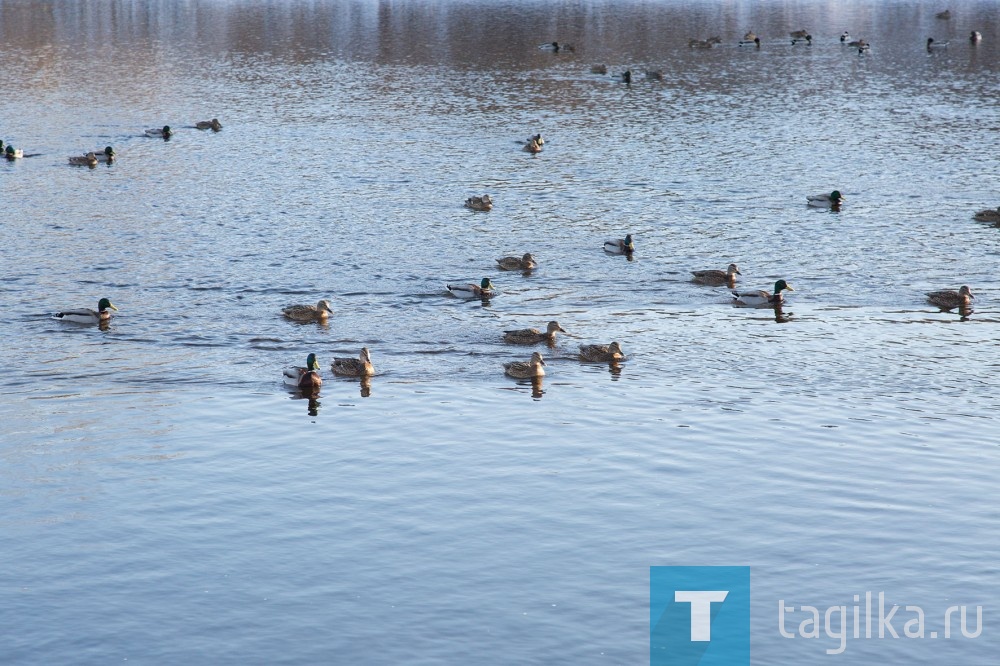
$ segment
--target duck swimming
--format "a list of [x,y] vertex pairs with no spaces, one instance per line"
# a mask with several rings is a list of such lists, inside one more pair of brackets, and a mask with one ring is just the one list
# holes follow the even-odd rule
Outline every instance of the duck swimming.
[[366,347],[361,349],[359,358],[334,358],[331,367],[333,373],[340,376],[363,377],[369,377],[375,374],[368,348]]
[[493,206],[492,200],[488,194],[485,194],[481,196],[470,196],[465,202],[465,207],[478,211],[490,211]]
[[745,33],[744,38],[737,43],[741,46],[745,45],[754,44],[759,48],[761,44],[760,38],[751,30]]
[[542,151],[542,144],[534,139],[530,139],[524,146],[523,150],[530,153],[534,154],[538,153]]
[[1000,223],[1000,208],[994,209],[986,209],[978,212],[973,215],[975,220],[983,222]]
[[512,362],[504,364],[505,374],[511,377],[521,379],[527,379],[545,376],[544,367],[545,363],[540,352],[534,352],[529,362]]
[[212,120],[208,121],[200,121],[195,124],[195,128],[202,130],[206,130],[210,129],[216,132],[221,131],[222,127],[221,123],[219,122],[217,118],[213,118]]
[[927,37],[926,47],[928,51],[932,51],[944,49],[948,47],[949,41],[939,42],[935,41],[933,37]]
[[631,233],[627,234],[624,239],[619,239],[606,241],[603,245],[603,251],[614,254],[631,254],[635,249]]
[[946,290],[931,292],[926,295],[929,302],[943,310],[950,310],[958,307],[967,308],[974,297],[968,286],[962,286],[957,292],[952,290]]
[[612,363],[625,360],[625,356],[618,342],[614,341],[607,345],[594,344],[590,345],[581,345],[579,354],[580,360],[587,362],[599,362],[603,363],[608,362]]
[[759,306],[766,305],[773,306],[783,302],[783,297],[781,293],[783,290],[794,291],[792,287],[786,283],[785,279],[781,279],[775,282],[773,294],[765,290],[743,291],[733,291],[734,303],[752,306]]
[[839,190],[834,190],[829,194],[807,195],[807,205],[813,207],[831,208],[840,205],[844,198]]
[[99,161],[94,152],[90,152],[82,156],[70,156],[68,159],[70,165],[81,165],[93,167],[97,165]]
[[500,268],[504,270],[522,270],[526,271],[531,270],[537,267],[537,263],[531,253],[525,253],[522,257],[510,256],[500,258],[496,260]]
[[811,45],[812,37],[807,30],[797,30],[789,33],[792,41],[791,42],[794,46],[797,42],[805,40],[808,45]]
[[118,310],[107,298],[100,298],[97,311],[84,308],[64,311],[53,314],[53,318],[65,321],[87,324],[94,324],[110,320],[111,314],[107,309]]
[[307,363],[305,367],[292,366],[283,370],[283,382],[289,386],[294,386],[301,390],[306,391],[313,390],[320,387],[322,383],[322,379],[319,373],[320,366],[314,353],[310,353],[307,357]]
[[173,133],[170,127],[165,125],[161,128],[147,129],[146,128],[145,133],[147,136],[166,139],[170,138]]
[[283,315],[288,318],[297,321],[325,321],[333,311],[328,301],[324,299],[319,301],[316,305],[293,305],[283,308]]
[[465,298],[485,298],[495,294],[494,287],[489,277],[483,277],[479,286],[471,283],[454,285],[449,284],[445,286],[454,295]]
[[111,163],[116,159],[117,154],[111,146],[106,146],[102,151],[93,151],[93,153],[98,162]]
[[555,321],[550,321],[545,332],[542,332],[535,328],[504,331],[503,338],[505,342],[517,344],[535,344],[541,342],[546,342],[554,345],[556,332],[567,332]]
[[731,263],[725,271],[719,270],[711,270],[693,271],[692,282],[714,286],[719,286],[726,285],[733,286],[735,279],[735,275],[742,275],[735,263]]

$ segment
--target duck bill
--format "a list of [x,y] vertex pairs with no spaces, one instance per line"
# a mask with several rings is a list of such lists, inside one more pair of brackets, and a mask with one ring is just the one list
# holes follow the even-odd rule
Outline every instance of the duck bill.
[[112,304],[109,303],[109,306],[112,310],[117,311],[118,311],[118,308]]

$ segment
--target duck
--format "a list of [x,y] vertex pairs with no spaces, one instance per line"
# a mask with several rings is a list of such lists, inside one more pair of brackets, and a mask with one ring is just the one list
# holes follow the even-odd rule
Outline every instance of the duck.
[[579,354],[580,360],[588,362],[610,362],[612,363],[625,360],[625,356],[618,342],[614,341],[606,345],[595,344],[587,345],[581,345]]
[[487,211],[491,210],[493,206],[491,198],[487,193],[481,196],[470,196],[465,202],[465,207],[478,211]]
[[112,146],[106,146],[103,150],[93,151],[95,158],[98,162],[111,163],[116,159],[117,155]]
[[645,79],[652,81],[662,81],[664,77],[662,70],[645,70]]
[[627,70],[621,74],[621,80],[623,83],[630,84],[632,80],[632,75],[631,70]]
[[301,390],[312,390],[320,387],[322,383],[322,379],[319,373],[320,366],[314,353],[310,353],[307,357],[307,362],[305,367],[293,366],[283,370],[283,380],[286,385],[290,386],[294,386]]
[[755,44],[759,49],[761,42],[760,38],[751,30],[746,32],[742,40],[738,41],[738,45],[742,46],[744,45]]
[[974,296],[968,286],[962,286],[958,291],[946,290],[931,292],[927,294],[927,301],[943,310],[950,310],[959,307],[967,308]]
[[947,20],[951,18],[950,10],[945,10],[934,14],[937,19]]
[[526,143],[523,148],[524,151],[534,154],[538,153],[542,151],[542,144],[534,139],[529,139]]
[[575,52],[575,48],[572,44],[560,43],[556,41],[546,43],[539,46],[539,49],[546,50],[550,50],[556,53],[562,51]]
[[70,156],[68,159],[70,165],[75,165],[96,166],[99,161],[94,152],[90,152],[82,156]]
[[596,65],[591,65],[590,72],[594,74],[606,75],[608,72],[608,67],[604,64],[600,64]]
[[688,43],[689,48],[711,48],[716,44],[721,44],[721,38],[717,36],[713,36],[704,40],[690,39]]
[[527,379],[545,376],[544,368],[545,364],[542,355],[538,352],[534,352],[531,357],[530,361],[526,362],[517,361],[504,364],[505,375],[520,379]]
[[785,290],[795,291],[784,279],[780,279],[774,284],[773,294],[765,290],[745,291],[733,291],[734,303],[745,305],[755,306],[768,305],[773,306],[783,303],[783,297],[781,292]]
[[972,44],[977,44],[982,40],[982,36],[980,32],[976,31],[971,31],[969,39]]
[[829,208],[839,206],[844,199],[839,190],[834,190],[829,194],[807,195],[807,205],[813,207]]
[[334,358],[331,367],[333,373],[340,376],[361,377],[369,377],[375,374],[368,348],[364,347],[360,352],[359,358]]
[[168,139],[173,133],[170,127],[165,125],[162,128],[146,129],[145,132],[146,135],[152,137]]
[[841,35],[839,39],[842,44],[847,42],[847,41],[850,37],[850,36],[849,32],[845,30]]
[[52,318],[65,321],[88,324],[94,324],[107,321],[111,319],[111,314],[108,309],[117,311],[119,309],[113,305],[108,298],[101,298],[98,303],[98,307],[97,311],[85,308],[64,311],[55,313]]
[[703,284],[714,286],[719,286],[726,285],[733,286],[735,279],[735,275],[742,275],[735,263],[731,263],[725,271],[715,269],[696,271],[692,271],[693,276],[692,281]]
[[23,158],[24,154],[22,149],[15,149],[12,145],[7,145],[4,150],[3,155],[6,159],[11,160]]
[[328,301],[324,299],[318,301],[316,305],[310,305],[298,304],[285,307],[282,311],[284,316],[295,321],[325,321],[333,311]]
[[222,127],[221,123],[219,122],[217,118],[213,118],[212,120],[208,121],[200,121],[195,124],[195,127],[200,130],[206,130],[210,129],[216,132],[221,131]]
[[544,139],[540,133],[539,133],[529,137],[525,140],[527,144],[534,140],[538,145],[543,146],[545,142]]
[[525,253],[522,257],[510,256],[499,258],[496,261],[500,268],[504,270],[522,270],[526,271],[531,270],[537,267],[537,263],[531,253]]
[[927,37],[926,47],[928,51],[939,50],[948,48],[949,41],[939,42],[935,41],[933,37]]
[[803,29],[803,30],[794,31],[789,33],[791,38],[792,46],[803,40],[809,45],[811,45],[812,37],[808,31]]
[[861,54],[870,49],[870,44],[864,39],[854,40],[848,43],[848,47],[857,48],[860,55]]
[[454,295],[465,298],[476,298],[474,297],[484,298],[489,297],[495,294],[494,287],[489,277],[483,277],[479,286],[471,283],[454,285],[450,284],[446,285],[447,289]]
[[983,222],[1000,223],[1000,208],[994,209],[986,209],[978,212],[973,216],[975,220]]
[[541,342],[546,342],[554,345],[556,332],[567,333],[559,324],[558,322],[553,320],[548,323],[545,333],[535,328],[512,330],[504,331],[503,338],[505,342],[519,344],[535,344]]
[[608,252],[614,254],[631,254],[635,249],[631,233],[627,234],[624,239],[610,240],[605,242],[603,246],[605,252]]

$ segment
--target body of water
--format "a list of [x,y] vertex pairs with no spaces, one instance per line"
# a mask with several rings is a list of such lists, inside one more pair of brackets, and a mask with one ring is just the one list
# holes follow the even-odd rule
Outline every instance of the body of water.
[[[998,228],[972,220],[975,211],[1000,206],[1000,4],[953,2],[948,20],[929,2],[606,2],[40,1],[0,2],[0,138],[30,156],[0,165],[0,291],[5,372],[0,377],[0,657],[4,664],[638,664],[648,662],[650,565],[752,566],[754,662],[985,666],[996,659],[998,412]],[[868,591],[926,609],[928,634],[952,605],[984,606],[983,632],[976,639],[856,639],[836,658],[837,639],[782,638],[776,606],[851,606]],[[794,287],[782,311],[734,307],[728,288],[692,284],[690,270],[740,265],[739,287],[767,288],[782,277]],[[503,330],[543,326],[555,318],[567,332],[544,348],[547,376],[537,385],[504,377],[502,363],[529,358],[532,348],[503,343]],[[281,371],[317,355],[326,381],[312,400],[285,389]],[[330,361],[369,348],[378,374],[368,384],[331,376]],[[105,296],[120,308],[107,328],[51,320],[54,311],[95,306]],[[925,301],[926,291],[972,287],[974,313],[942,312]],[[578,345],[616,340],[628,355],[619,367],[579,362]],[[335,311],[326,324],[291,323],[281,308],[324,298]],[[444,286],[491,277],[499,293],[487,301],[457,299]],[[70,167],[66,158],[110,145],[120,154],[113,165]],[[540,265],[531,274],[498,271],[494,259],[531,251]],[[806,196],[838,189],[847,197],[838,212],[807,207]],[[632,233],[637,248],[632,260],[602,252],[603,242]],[[490,213],[464,209],[465,198],[488,193],[495,203]],[[843,31],[872,45],[863,55],[839,42]],[[540,131],[544,152],[531,156],[520,145]],[[144,128],[174,127],[170,141],[145,137]],[[808,29],[813,44],[790,44],[789,32]],[[749,29],[761,36],[761,48],[736,44]],[[198,131],[193,123],[215,117],[223,131]],[[688,48],[688,41],[717,35],[712,49]],[[575,50],[538,48],[556,40]]]

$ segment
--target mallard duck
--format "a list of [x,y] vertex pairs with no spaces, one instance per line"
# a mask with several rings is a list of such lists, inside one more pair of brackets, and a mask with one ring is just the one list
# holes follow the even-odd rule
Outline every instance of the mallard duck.
[[445,286],[454,295],[465,298],[473,298],[477,297],[482,298],[488,297],[494,295],[494,287],[489,277],[484,277],[478,286],[473,283],[453,285],[449,284]]
[[624,239],[610,240],[604,243],[603,248],[605,251],[613,254],[631,254],[635,249],[631,233],[627,234]]
[[790,32],[791,41],[792,45],[796,44],[800,41],[806,41],[807,44],[811,45],[812,37],[807,30],[799,30]]
[[97,311],[85,308],[64,311],[53,314],[53,318],[65,321],[88,324],[94,324],[110,320],[111,314],[108,309],[117,311],[117,308],[106,298],[100,298]]
[[117,154],[111,146],[106,146],[103,150],[93,151],[95,158],[98,162],[109,163],[113,162],[116,158]]
[[170,127],[165,125],[162,128],[146,129],[145,132],[146,135],[152,137],[168,139],[173,133]]
[[751,30],[746,32],[742,40],[738,41],[738,45],[742,46],[743,45],[754,44],[758,47],[760,47],[761,41],[759,37]]
[[632,79],[632,74],[630,70],[626,70],[625,72],[621,74],[621,81],[627,84],[630,84]]
[[947,20],[951,18],[950,10],[945,10],[934,14],[937,19]]
[[22,149],[15,149],[12,145],[7,145],[3,152],[3,155],[6,159],[11,160],[23,158],[24,154]]
[[783,301],[782,290],[795,291],[792,287],[786,283],[785,279],[781,279],[775,282],[773,294],[765,290],[743,291],[733,291],[734,302],[744,305],[758,306],[763,305],[774,305],[779,304]]
[[703,284],[715,286],[729,285],[732,286],[735,281],[735,275],[742,275],[735,263],[731,263],[725,271],[714,269],[710,270],[692,271],[693,276],[692,281]]
[[500,268],[504,270],[531,270],[537,267],[536,261],[531,253],[525,253],[522,257],[510,256],[500,258],[496,260]]
[[582,345],[580,348],[579,356],[582,361],[591,362],[609,362],[613,363],[625,360],[625,356],[621,348],[619,343],[616,341],[606,345],[593,344],[591,345]]
[[539,45],[539,49],[546,50],[550,50],[556,53],[563,51],[571,52],[575,52],[575,48],[572,44],[560,43],[555,41]]
[[978,221],[996,223],[1000,223],[1000,208],[994,209],[988,209],[977,212],[974,216],[974,219]]
[[538,153],[542,151],[542,145],[537,141],[531,138],[524,146],[523,150],[530,153],[534,154]]
[[850,36],[849,32],[845,30],[841,35],[839,39],[842,44],[847,43],[847,41],[850,37]]
[[90,152],[82,156],[70,156],[68,159],[70,165],[75,165],[96,166],[98,163],[98,159],[94,152]]
[[329,314],[333,312],[328,301],[324,299],[319,301],[316,305],[309,305],[299,304],[286,307],[282,310],[285,317],[297,321],[323,321],[327,319]]
[[591,66],[590,72],[594,74],[606,75],[608,72],[608,67],[604,64],[599,64]]
[[491,198],[487,193],[481,196],[470,196],[465,202],[465,207],[478,211],[487,211],[491,210],[493,206]]
[[310,353],[307,357],[307,363],[305,367],[292,366],[283,370],[283,380],[286,385],[290,386],[294,386],[302,390],[311,390],[320,387],[322,383],[322,379],[319,373],[320,366],[314,353]]
[[927,294],[927,301],[943,310],[949,310],[958,307],[968,307],[971,300],[975,298],[968,286],[962,286],[957,292],[952,290],[946,290],[931,292]]
[[331,368],[334,374],[342,376],[361,377],[369,377],[375,374],[368,348],[361,348],[359,358],[334,358]]
[[840,205],[844,198],[839,190],[834,190],[829,194],[807,195],[807,205],[813,207],[831,208]]
[[214,117],[211,121],[200,121],[195,124],[195,128],[202,130],[206,130],[210,129],[216,132],[220,131],[222,127],[221,123]]
[[540,133],[532,136],[526,139],[526,143],[531,143],[529,142],[534,141],[539,144],[537,145],[544,146],[545,141]]
[[969,39],[972,44],[977,44],[982,40],[982,36],[980,32],[976,31],[971,31],[970,37]]
[[949,41],[939,42],[935,41],[933,37],[927,37],[926,47],[928,51],[931,51],[945,49],[948,47]]
[[544,368],[545,364],[542,355],[538,352],[534,352],[529,362],[525,362],[517,361],[504,364],[505,374],[511,377],[521,379],[527,379],[545,376]]
[[555,321],[550,321],[547,325],[546,331],[542,332],[534,328],[504,331],[503,339],[506,342],[518,344],[535,344],[541,342],[555,343],[555,332],[567,332]]

